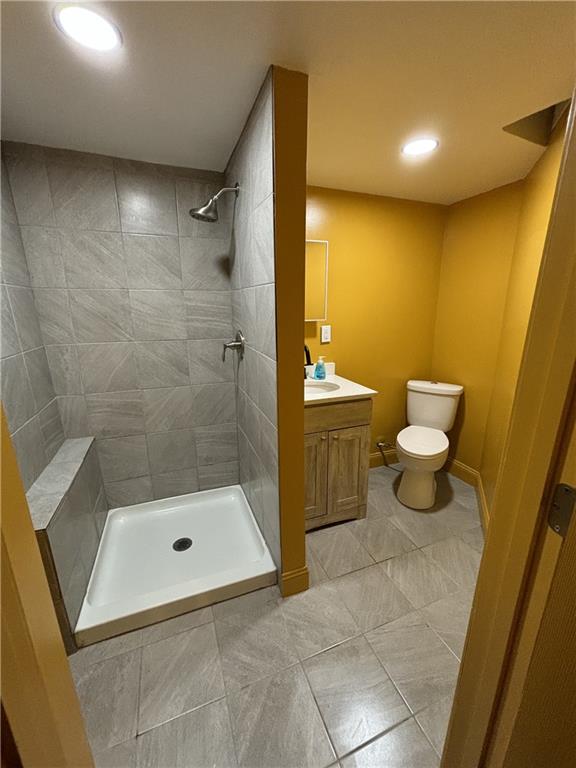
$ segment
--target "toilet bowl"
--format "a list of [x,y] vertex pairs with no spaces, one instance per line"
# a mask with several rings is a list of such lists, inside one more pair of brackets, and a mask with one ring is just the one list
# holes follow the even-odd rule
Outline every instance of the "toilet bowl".
[[415,509],[426,509],[434,505],[436,489],[435,472],[442,468],[448,456],[449,442],[447,437],[441,430],[420,426],[408,426],[399,433],[396,440],[396,448],[398,460],[404,467],[403,473],[397,495],[398,500],[403,504]]
[[410,380],[407,384],[407,414],[409,426],[399,431],[396,441],[397,456],[404,469],[397,495],[398,500],[403,504],[414,509],[427,509],[434,505],[436,490],[435,472],[442,468],[448,456],[449,442],[445,433],[452,428],[463,386],[434,381]]

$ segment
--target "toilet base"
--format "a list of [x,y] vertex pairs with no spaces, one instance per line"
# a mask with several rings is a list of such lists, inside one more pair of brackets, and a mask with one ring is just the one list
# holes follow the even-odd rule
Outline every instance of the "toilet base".
[[398,500],[404,505],[411,508],[420,510],[431,508],[434,504],[437,484],[435,478],[435,473],[432,471],[413,471],[406,468],[402,474],[400,485],[398,489],[397,496]]

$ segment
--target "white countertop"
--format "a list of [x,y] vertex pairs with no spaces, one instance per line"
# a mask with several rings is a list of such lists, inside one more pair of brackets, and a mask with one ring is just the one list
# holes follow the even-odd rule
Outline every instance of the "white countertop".
[[[334,374],[327,374],[325,380],[306,379],[304,383],[304,397],[305,403],[335,402],[367,398],[378,394],[376,390],[371,389],[357,383]],[[323,383],[326,387],[322,388]]]

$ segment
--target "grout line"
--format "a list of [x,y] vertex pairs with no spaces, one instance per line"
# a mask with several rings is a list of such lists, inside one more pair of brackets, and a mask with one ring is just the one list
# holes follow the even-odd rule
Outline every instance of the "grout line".
[[10,433],[10,437],[12,438],[25,427],[30,424],[36,419],[51,405],[56,401],[57,403],[57,396],[56,396],[38,411],[34,412],[36,413],[28,419],[15,431]]
[[138,738],[145,734],[175,721],[182,717],[189,715],[213,704],[226,699],[226,696],[224,695],[212,699],[172,717],[143,730],[140,730],[139,717],[138,718],[138,722],[136,738]]
[[[441,759],[442,754],[438,752],[425,730],[418,720],[416,715],[414,715],[414,720],[417,726],[424,736],[432,748],[435,754]],[[420,710],[421,712],[425,710]]]
[[140,714],[142,693],[143,671],[143,649],[141,645],[137,650],[139,659],[138,682],[136,702],[136,724],[134,738],[138,738],[139,732]]
[[[314,702],[324,728],[325,734],[332,749],[337,765],[340,759],[334,742],[331,735],[317,698],[311,683],[307,672],[304,663],[300,661],[300,665],[309,690]],[[335,761],[333,761],[328,765],[333,765]]]
[[230,733],[232,738],[232,746],[237,766],[240,766],[239,754],[239,750],[236,743],[236,739],[235,730],[233,726],[233,722],[232,718],[231,709],[229,705],[228,696],[225,696],[225,705],[230,729]]
[[[408,716],[383,731],[370,739],[357,748],[346,753],[339,759],[343,760],[356,753],[362,749],[374,743],[386,735],[405,723],[414,718],[413,714]],[[384,766],[381,768],[385,768]]]

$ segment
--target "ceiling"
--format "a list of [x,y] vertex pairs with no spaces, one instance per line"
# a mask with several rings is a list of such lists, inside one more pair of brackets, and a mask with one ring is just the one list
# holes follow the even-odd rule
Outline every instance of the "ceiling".
[[[3,138],[170,164],[223,170],[270,63],[310,73],[308,183],[330,187],[447,204],[524,177],[543,149],[502,131],[503,125],[569,97],[575,82],[576,3],[568,2],[198,2],[118,2],[95,4],[119,25],[125,47],[112,55],[87,52],[61,36],[50,19],[54,3],[2,2]],[[425,160],[407,162],[398,151],[405,140],[420,133],[439,136],[441,148]]]

